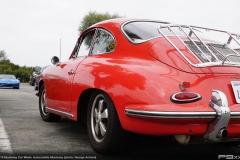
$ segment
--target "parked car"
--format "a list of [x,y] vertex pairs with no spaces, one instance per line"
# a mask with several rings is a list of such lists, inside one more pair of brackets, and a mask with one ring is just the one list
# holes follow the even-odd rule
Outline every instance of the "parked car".
[[[39,98],[39,108],[41,117],[45,121],[58,121],[63,115],[74,121],[81,120],[87,123],[87,129],[90,143],[95,151],[102,154],[114,152],[121,150],[127,142],[128,133],[132,132],[141,134],[163,136],[170,136],[181,144],[188,144],[196,137],[201,137],[199,142],[219,142],[239,139],[231,139],[240,136],[240,75],[239,71],[240,63],[239,53],[233,50],[230,46],[233,41],[239,44],[238,35],[230,32],[202,27],[172,24],[167,22],[150,20],[133,20],[124,18],[104,21],[90,27],[83,32],[78,39],[76,45],[67,61],[59,62],[58,57],[54,56],[52,60],[53,65],[45,69],[40,76],[39,85],[40,90],[37,94]],[[228,42],[207,38],[202,35],[204,31],[225,34],[228,38]]]
[[51,65],[46,65],[48,66],[43,67],[40,71],[38,75],[36,76],[34,85],[34,89],[37,90],[38,90],[38,87],[39,77],[43,71],[45,69]]
[[0,88],[10,88],[19,89],[20,87],[20,78],[16,78],[14,75],[8,74],[0,74]]
[[38,78],[39,72],[35,71],[33,72],[32,73],[29,78],[29,84],[32,86],[34,86],[37,76]]

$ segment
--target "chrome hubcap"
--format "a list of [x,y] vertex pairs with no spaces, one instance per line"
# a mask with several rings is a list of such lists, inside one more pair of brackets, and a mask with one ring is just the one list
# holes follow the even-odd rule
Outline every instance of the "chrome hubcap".
[[45,106],[46,102],[46,99],[45,90],[42,91],[41,100],[41,108],[42,112],[45,116],[49,113],[46,111],[46,104]]
[[96,96],[93,102],[91,113],[91,128],[94,139],[98,142],[102,142],[107,131],[108,117],[108,111],[105,100],[103,94],[102,96],[101,94]]

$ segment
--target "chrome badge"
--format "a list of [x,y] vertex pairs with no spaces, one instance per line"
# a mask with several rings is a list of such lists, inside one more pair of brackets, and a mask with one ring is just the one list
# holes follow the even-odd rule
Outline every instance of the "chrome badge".
[[240,76],[233,76],[230,78],[235,79],[240,79]]

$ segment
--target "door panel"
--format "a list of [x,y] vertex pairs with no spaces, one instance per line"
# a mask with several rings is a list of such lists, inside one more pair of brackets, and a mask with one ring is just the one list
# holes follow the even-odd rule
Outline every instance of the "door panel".
[[96,29],[91,29],[91,30],[87,32],[83,35],[81,35],[73,51],[70,59],[64,62],[59,63],[54,66],[51,67],[50,76],[49,74],[47,79],[49,79],[45,82],[46,88],[46,103],[47,107],[58,110],[67,112],[71,112],[71,104],[72,90],[73,84],[72,84],[74,76],[75,76],[78,65],[88,56],[91,51],[91,45],[94,38],[95,33]]
[[70,111],[71,109],[71,98],[72,86],[72,82],[76,69],[80,63],[81,61],[85,59],[85,55],[84,57],[73,58],[69,60],[56,65],[52,67],[51,72],[52,73],[49,77],[49,82],[48,80],[46,84],[46,94],[47,95],[46,102],[48,107],[59,110],[64,111]]

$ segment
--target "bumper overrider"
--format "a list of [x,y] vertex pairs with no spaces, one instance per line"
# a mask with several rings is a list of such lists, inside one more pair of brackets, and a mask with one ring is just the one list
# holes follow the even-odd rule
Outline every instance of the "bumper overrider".
[[215,142],[220,141],[228,137],[228,133],[227,128],[231,117],[232,118],[240,118],[240,112],[233,112],[231,113],[228,105],[228,101],[226,95],[222,92],[218,90],[213,90],[209,105],[214,111],[215,112],[167,112],[153,111],[141,110],[126,108],[125,111],[126,115],[131,116],[137,116],[147,118],[157,118],[170,119],[168,118],[175,119],[203,119],[208,118],[206,119],[212,118],[213,120],[208,125],[206,132],[203,137],[204,139],[208,141]]
[[217,115],[216,118],[213,122],[209,124],[206,134],[204,135],[204,139],[211,141],[219,141],[223,138],[227,138],[228,134],[228,132],[226,129],[228,125],[230,118],[230,110],[228,106],[228,102],[226,96],[223,92],[215,90],[212,91],[212,96],[210,101],[209,106],[214,109]]

